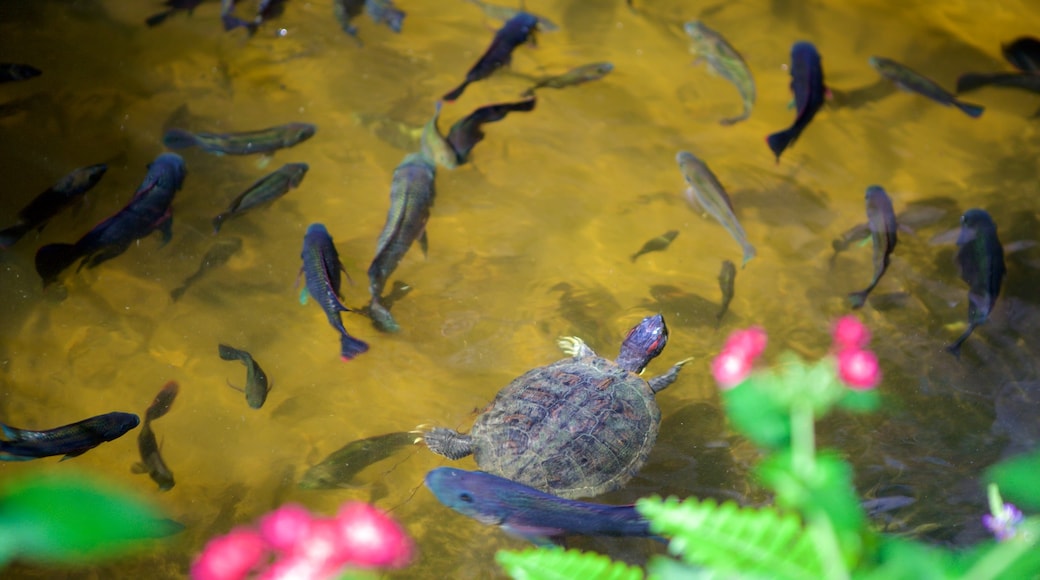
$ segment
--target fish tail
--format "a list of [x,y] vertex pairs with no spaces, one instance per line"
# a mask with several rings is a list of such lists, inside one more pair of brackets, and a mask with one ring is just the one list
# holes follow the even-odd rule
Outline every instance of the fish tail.
[[227,218],[229,214],[225,213],[222,213],[213,218],[212,223],[214,231],[214,234],[218,234],[222,226],[222,224]]
[[954,101],[954,105],[967,115],[973,118],[978,118],[984,113],[984,106],[976,105],[959,101]]
[[768,145],[770,149],[774,154],[778,164],[782,152],[787,148],[794,139],[795,135],[794,131],[790,128],[768,135],[766,139]]
[[30,229],[27,224],[19,223],[15,225],[2,230],[0,230],[0,250],[6,249],[12,246],[20,240]]
[[35,267],[42,280],[45,287],[56,281],[61,272],[70,266],[77,260],[81,258],[83,254],[79,247],[75,244],[58,243],[42,246],[35,255]]
[[185,130],[173,128],[167,131],[163,137],[163,145],[169,149],[176,150],[192,147],[198,144],[196,137],[191,133]]
[[363,341],[354,337],[343,331],[341,334],[341,359],[345,362],[349,361],[361,354],[369,350],[369,345]]
[[848,294],[848,299],[852,308],[854,309],[858,309],[864,306],[868,295],[869,295],[869,290],[863,290],[865,291],[854,292]]
[[442,100],[450,102],[455,101],[464,91],[470,82],[468,79],[463,81],[460,85],[453,90],[445,94],[442,98]]
[[375,327],[380,331],[392,333],[398,332],[400,328],[391,314],[388,309],[376,300],[373,300],[369,307],[369,314]]
[[947,346],[945,350],[954,356],[959,359],[961,346],[968,338],[972,333],[977,325],[975,322],[969,324],[968,328],[965,331],[955,342]]
[[176,11],[172,9],[166,11],[155,14],[147,18],[145,22],[148,27],[154,27],[160,24],[166,20],[170,16]]
[[218,353],[221,359],[226,361],[241,360],[242,358],[242,352],[239,350],[228,345],[222,344],[218,344]]
[[175,302],[179,300],[187,290],[187,286],[181,286],[176,288],[170,292],[171,299]]
[[754,258],[757,254],[755,248],[749,245],[744,249],[741,268],[743,269],[750,260]]

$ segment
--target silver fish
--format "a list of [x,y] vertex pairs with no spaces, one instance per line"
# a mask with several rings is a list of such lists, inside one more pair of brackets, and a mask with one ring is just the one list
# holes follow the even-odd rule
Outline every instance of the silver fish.
[[686,192],[687,201],[692,205],[698,205],[719,221],[743,248],[743,256],[742,269],[756,254],[756,250],[750,243],[742,227],[734,213],[730,199],[716,177],[705,163],[688,151],[681,151],[676,155],[676,160],[683,175],[689,186]]

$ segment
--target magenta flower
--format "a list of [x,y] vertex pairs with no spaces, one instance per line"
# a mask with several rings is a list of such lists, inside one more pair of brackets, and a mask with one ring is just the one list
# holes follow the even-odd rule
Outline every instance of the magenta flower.
[[195,580],[241,580],[261,561],[265,552],[264,542],[258,533],[250,529],[238,528],[223,536],[210,540],[191,568],[191,577]]
[[877,358],[871,351],[854,348],[848,348],[840,352],[837,357],[838,363],[838,374],[841,381],[854,390],[868,390],[877,386],[881,378],[881,374]]
[[736,331],[731,334],[724,345],[722,350],[742,354],[753,362],[764,351],[767,344],[767,336],[765,330],[757,326],[753,326],[747,329]]
[[869,329],[856,317],[852,315],[847,315],[840,318],[835,324],[833,330],[833,339],[838,351],[864,349],[870,341],[871,337]]
[[287,504],[264,516],[260,522],[260,535],[270,547],[280,551],[289,551],[296,545],[310,535],[313,519],[310,513],[304,508],[295,504]]
[[349,502],[342,507],[336,517],[336,521],[339,527],[341,548],[349,553],[351,563],[358,566],[369,567],[403,567],[411,560],[413,547],[410,539],[395,521],[371,505],[361,502]]
[[982,522],[987,529],[992,532],[998,541],[1004,541],[1012,538],[1015,536],[1017,525],[1023,520],[1023,513],[1011,503],[1004,503],[1001,510],[995,514],[986,514],[982,516]]
[[750,328],[732,333],[724,345],[722,351],[712,362],[711,367],[712,373],[717,383],[724,389],[729,389],[741,383],[750,374],[754,361],[764,351],[767,341],[767,336],[764,330],[759,327]]

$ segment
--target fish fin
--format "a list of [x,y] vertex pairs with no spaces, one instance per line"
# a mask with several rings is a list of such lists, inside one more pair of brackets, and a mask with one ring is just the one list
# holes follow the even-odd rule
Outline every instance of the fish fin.
[[185,130],[173,128],[167,131],[163,137],[163,143],[166,148],[173,150],[177,150],[196,146],[198,142],[195,135]]
[[445,94],[442,98],[443,101],[453,102],[460,96],[461,96],[465,89],[468,85],[470,81],[468,80],[463,81],[460,85],[451,91]]
[[418,239],[421,250],[424,256],[424,260],[428,258],[428,242],[427,233],[425,228]]
[[308,298],[309,294],[306,288],[305,288],[300,291],[300,294],[299,301],[301,305],[306,305],[308,301]]
[[363,341],[353,337],[345,332],[341,333],[341,358],[344,362],[348,362],[357,356],[369,350],[369,345]]
[[273,158],[270,154],[265,153],[260,156],[256,162],[257,169],[265,169],[269,165]]
[[[338,262],[340,270],[345,276],[351,286],[354,286],[354,282],[342,262]],[[343,297],[337,292],[337,295],[342,301]]]
[[982,106],[962,102],[958,101],[954,101],[954,105],[967,115],[973,118],[978,118],[984,113],[984,107]]
[[226,379],[227,386],[233,389],[242,393],[245,393],[245,390],[232,384],[229,379]]
[[213,218],[212,222],[214,233],[214,235],[218,234],[221,228],[223,221],[228,217],[228,213],[221,213]]
[[501,524],[502,530],[512,536],[527,540],[540,547],[556,547],[561,545],[562,539],[562,530],[553,528],[545,528],[533,526],[517,525],[506,522]]
[[172,238],[173,233],[172,230],[173,218],[169,211],[166,216],[160,221],[157,227],[161,234],[160,247],[165,246]]
[[75,451],[66,454],[58,461],[64,461],[81,455],[89,449],[83,449]]
[[140,462],[135,462],[131,467],[131,473],[138,474],[143,474],[148,472],[147,468],[144,464]]
[[56,281],[60,273],[77,261],[83,255],[79,248],[74,244],[57,243],[43,246],[37,252],[35,256],[35,267],[42,280],[45,287]]

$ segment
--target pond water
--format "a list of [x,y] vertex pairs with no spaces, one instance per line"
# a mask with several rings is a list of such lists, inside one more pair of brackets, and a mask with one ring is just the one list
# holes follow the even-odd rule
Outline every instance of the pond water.
[[[1000,56],[1000,44],[1040,30],[1040,11],[1032,2],[775,0],[725,2],[528,0],[526,7],[561,26],[515,51],[511,70],[473,84],[441,113],[442,129],[484,104],[517,100],[534,75],[556,74],[588,62],[611,61],[616,69],[602,80],[561,90],[539,90],[536,109],[490,125],[467,166],[437,172],[427,257],[413,247],[391,277],[412,287],[392,308],[402,332],[383,335],[359,314],[345,314],[345,326],[372,349],[349,363],[338,359],[338,339],[315,304],[300,306],[295,282],[304,231],[312,221],[327,225],[354,285],[344,284],[345,303],[356,308],[368,303],[365,275],[386,216],[392,170],[417,144],[415,131],[432,115],[436,99],[459,83],[500,26],[467,1],[399,0],[407,15],[400,35],[358,16],[361,47],[339,29],[329,1],[292,0],[253,36],[220,27],[220,3],[208,1],[151,29],[143,21],[161,9],[160,2],[8,0],[0,4],[0,61],[29,63],[45,71],[38,79],[0,85],[0,228],[36,195],[76,167],[105,162],[109,171],[79,212],[65,212],[0,256],[0,421],[24,428],[48,428],[114,410],[142,413],[166,381],[180,382],[180,398],[155,428],[177,485],[163,494],[149,478],[129,472],[137,457],[134,432],[71,461],[0,462],[0,479],[31,471],[81,470],[98,473],[149,496],[187,528],[175,538],[117,563],[59,571],[23,565],[4,571],[14,578],[179,578],[206,540],[290,500],[328,514],[349,498],[371,501],[398,517],[418,542],[420,558],[396,577],[495,577],[494,551],[525,544],[447,510],[420,484],[427,470],[449,462],[417,446],[363,472],[351,490],[303,490],[296,485],[305,470],[349,441],[424,424],[468,429],[475,412],[521,372],[557,359],[556,336],[577,335],[612,358],[626,330],[648,313],[662,312],[671,330],[669,346],[647,372],[661,373],[676,360],[693,356],[676,383],[658,397],[664,415],[660,437],[646,467],[624,488],[596,499],[623,504],[652,493],[766,501],[747,478],[756,454],[726,427],[708,365],[730,330],[755,323],[770,332],[769,358],[788,348],[812,358],[826,354],[831,321],[848,310],[845,294],[865,287],[873,274],[869,244],[832,257],[831,241],[865,218],[863,193],[871,183],[886,187],[898,212],[913,205],[937,209],[935,218],[901,235],[890,268],[861,314],[871,329],[884,373],[885,408],[874,416],[832,416],[820,425],[822,444],[840,449],[854,464],[864,497],[912,496],[914,504],[876,515],[879,526],[945,545],[980,540],[985,497],[977,476],[1003,454],[1037,441],[1040,260],[1034,248],[1009,253],[1005,288],[990,321],[967,342],[959,362],[942,350],[965,325],[967,288],[957,275],[954,244],[933,243],[933,236],[958,227],[962,211],[977,206],[992,213],[1004,243],[1035,239],[1038,223],[1037,96],[1011,90],[981,89],[966,98],[987,108],[979,120],[882,83],[866,59],[877,54],[905,63],[951,89],[963,72],[1011,70]],[[189,174],[174,203],[173,239],[164,247],[153,234],[98,268],[66,271],[59,284],[43,291],[32,260],[41,244],[73,241],[127,203],[170,127],[219,132],[252,130],[295,121],[317,124],[316,137],[277,154],[266,169],[255,156],[213,156],[196,149],[183,150]],[[758,256],[737,272],[735,298],[720,328],[715,328],[720,262],[740,259],[740,248],[718,222],[687,207],[675,155],[682,148],[705,160],[726,188]],[[777,164],[763,137],[792,123],[789,51],[798,39],[816,44],[833,97]],[[722,127],[742,106],[734,86],[694,62],[681,24],[699,17],[741,51],[754,74],[759,97],[749,120]],[[209,221],[256,179],[290,161],[311,166],[301,186],[267,208],[228,222],[215,239]],[[225,382],[242,383],[243,367],[217,357],[218,342],[248,349],[274,385],[262,410],[254,410]],[[169,293],[191,275],[216,238],[241,237],[243,248],[173,301]],[[637,562],[661,547],[642,540],[576,540],[573,544]],[[672,229],[680,232],[668,249],[629,259],[645,242]]]

